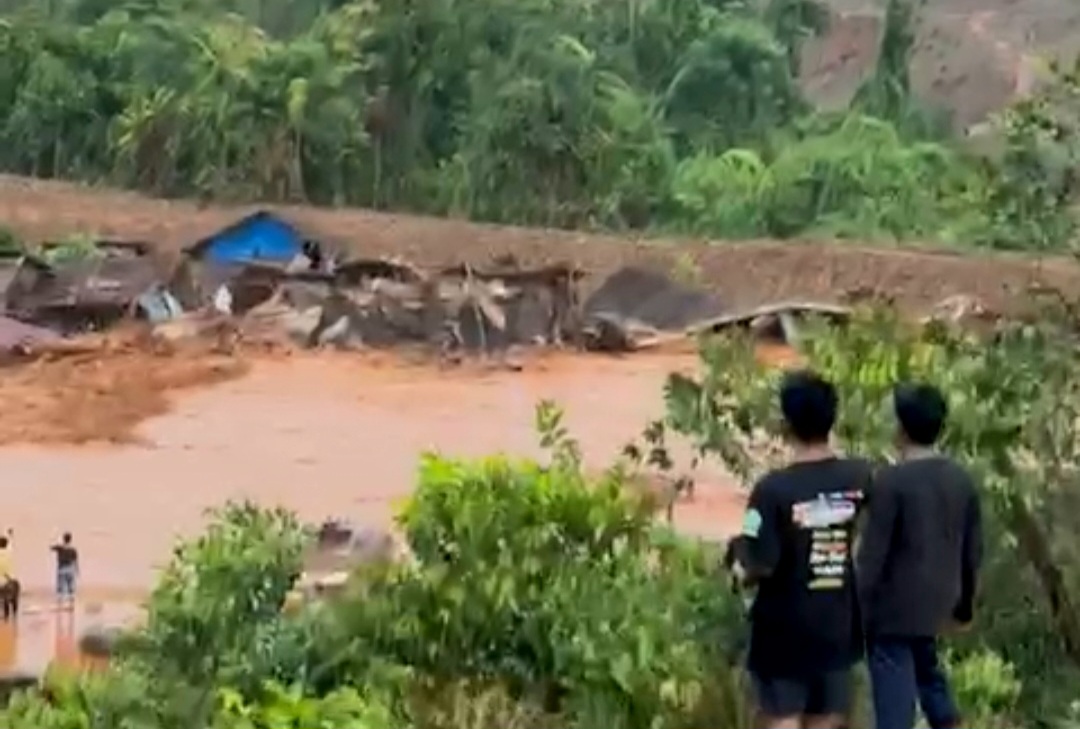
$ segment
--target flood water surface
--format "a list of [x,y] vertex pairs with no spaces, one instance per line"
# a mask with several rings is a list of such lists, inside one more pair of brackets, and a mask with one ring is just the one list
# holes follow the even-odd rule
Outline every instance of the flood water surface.
[[[86,625],[85,605],[112,605],[92,619],[111,623],[131,613],[137,600],[153,583],[155,566],[167,559],[178,536],[194,534],[204,522],[204,511],[233,498],[292,508],[306,521],[337,517],[374,525],[388,525],[397,501],[409,494],[421,452],[432,450],[472,457],[496,452],[537,455],[534,409],[538,399],[553,399],[565,408],[570,432],[581,441],[588,460],[603,466],[651,419],[662,413],[662,384],[668,372],[693,366],[693,357],[682,355],[642,355],[622,359],[557,355],[526,366],[525,372],[446,370],[418,366],[397,367],[329,354],[260,362],[243,378],[180,396],[169,414],[144,423],[140,430],[146,445],[64,448],[25,445],[1,449],[0,526],[14,529],[16,571],[31,596],[27,603],[48,606],[53,567],[49,545],[68,530],[80,552],[83,604],[74,621]],[[705,476],[715,488],[699,488],[700,502],[685,519],[699,531],[725,533],[738,509],[738,498],[721,473]],[[61,645],[55,616],[44,607],[36,615],[27,612],[20,620],[15,648],[0,635],[0,651],[31,655],[48,651],[31,646]]]
[[95,601],[92,589],[74,610],[59,609],[49,600],[37,600],[25,605],[17,621],[0,622],[0,675],[11,673],[23,673],[40,674],[52,663],[70,667],[84,668],[93,665],[96,659],[82,655],[79,649],[79,638],[89,630],[109,626],[113,627],[130,625],[139,619],[141,610],[139,601],[133,600],[114,600],[107,602]]

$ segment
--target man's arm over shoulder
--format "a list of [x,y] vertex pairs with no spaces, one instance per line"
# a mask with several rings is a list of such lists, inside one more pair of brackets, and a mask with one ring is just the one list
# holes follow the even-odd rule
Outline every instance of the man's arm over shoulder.
[[775,494],[772,480],[767,477],[755,485],[751,493],[744,516],[740,533],[729,545],[729,559],[738,564],[750,582],[758,581],[771,575],[780,560],[782,545],[782,510]]
[[966,509],[963,530],[961,565],[961,595],[953,616],[958,623],[969,623],[973,618],[975,597],[977,589],[978,575],[983,555],[983,540],[981,507],[977,490],[972,483]]
[[898,511],[896,480],[901,476],[896,467],[886,467],[878,470],[869,489],[862,532],[856,562],[856,579],[860,596],[864,603],[869,603],[868,598],[875,592],[883,574],[893,540]]

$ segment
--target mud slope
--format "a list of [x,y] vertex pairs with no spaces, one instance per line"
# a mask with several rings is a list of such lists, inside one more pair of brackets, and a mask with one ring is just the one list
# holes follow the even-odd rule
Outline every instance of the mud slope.
[[[915,45],[912,56],[911,75],[915,94],[935,108],[947,111],[958,129],[982,121],[990,113],[1036,88],[1049,59],[1071,62],[1080,52],[1080,4],[1074,0],[934,0],[924,3],[918,11]],[[803,64],[803,86],[810,97],[823,107],[840,108],[848,102],[862,80],[873,71],[883,20],[884,0],[825,0],[833,15],[828,33],[810,43],[805,50]]]
[[[428,266],[468,261],[483,263],[496,254],[512,252],[524,263],[569,259],[591,272],[593,282],[625,262],[670,267],[676,264],[733,304],[749,304],[794,297],[834,300],[857,288],[895,295],[900,303],[918,311],[952,294],[974,294],[993,306],[1001,306],[1015,293],[1037,282],[1074,290],[1080,286],[1080,267],[1070,260],[1046,259],[1039,261],[1013,256],[979,257],[921,251],[865,248],[798,241],[730,243],[636,241],[616,236],[480,225],[465,222],[351,210],[281,207],[309,236],[344,245],[363,255],[397,254]],[[219,229],[252,208],[202,207],[190,202],[153,200],[131,193],[0,176],[0,222],[28,240],[40,240],[82,232],[115,238],[147,240],[175,250]]]
[[211,355],[203,351],[182,351],[154,354],[135,347],[115,346],[80,355],[54,359],[47,358],[27,365],[0,370],[0,403],[4,416],[0,424],[0,447],[26,443],[56,445],[103,443],[119,444],[137,442],[136,427],[148,418],[166,413],[171,409],[173,396],[180,391],[196,389],[238,378],[248,371],[246,360]]

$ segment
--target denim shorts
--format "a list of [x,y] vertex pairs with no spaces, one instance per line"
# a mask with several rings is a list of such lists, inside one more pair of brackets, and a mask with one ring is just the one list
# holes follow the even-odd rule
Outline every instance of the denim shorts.
[[74,597],[76,584],[76,577],[77,571],[74,566],[66,566],[57,568],[56,579],[56,592],[59,597]]

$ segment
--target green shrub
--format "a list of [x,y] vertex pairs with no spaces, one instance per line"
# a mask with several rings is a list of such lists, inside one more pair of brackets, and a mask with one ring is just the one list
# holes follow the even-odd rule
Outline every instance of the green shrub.
[[17,257],[23,253],[23,247],[18,237],[12,230],[5,226],[0,225],[0,259]]
[[211,729],[403,729],[401,724],[396,723],[389,709],[364,697],[353,688],[341,688],[321,697],[308,696],[299,686],[287,688],[270,682],[255,701],[248,701],[239,693],[226,689],[221,692],[220,705]]
[[273,674],[277,662],[267,660],[268,653],[283,661],[282,652],[303,641],[297,622],[285,623],[281,611],[285,596],[302,570],[301,556],[306,536],[293,515],[279,510],[263,510],[249,503],[231,504],[211,514],[214,518],[205,534],[176,548],[173,561],[167,566],[149,600],[145,625],[127,643],[135,657],[149,662],[152,670],[199,686],[218,681],[258,686]]
[[5,729],[157,729],[165,727],[158,709],[149,697],[150,679],[142,674],[111,671],[104,674],[90,674],[82,676],[52,674],[46,677],[43,690],[27,692],[14,696],[6,710],[0,711],[0,718]]
[[960,657],[948,655],[946,659],[952,688],[965,720],[975,726],[991,728],[1013,726],[1015,722],[1015,713],[1022,689],[1022,682],[1016,674],[1015,668],[992,651],[983,650]]
[[454,683],[428,686],[414,693],[412,700],[414,726],[418,729],[545,729],[564,729],[565,723],[561,717],[544,711],[535,701],[522,701],[510,695],[504,687],[478,682],[463,681]]
[[218,689],[205,715],[188,713],[179,698],[151,690],[152,677],[128,668],[101,673],[50,679],[43,691],[26,693],[15,698],[2,716],[5,729],[345,729],[404,729],[405,725],[394,719],[388,707],[349,688],[340,688],[320,697],[310,695],[297,686],[285,687],[270,681],[250,699],[230,688]]
[[762,159],[753,150],[735,149],[718,156],[702,153],[685,160],[679,165],[673,182],[672,195],[694,231],[735,238],[749,238],[762,235],[765,231],[765,216],[767,212],[762,205],[763,191],[767,188],[769,171]]
[[47,261],[54,264],[104,257],[93,236],[86,234],[76,234],[57,242],[57,244],[48,248],[44,256]]
[[719,156],[699,155],[681,163],[673,185],[673,196],[692,228],[698,232],[726,237],[788,237],[815,232],[843,238],[852,237],[957,237],[977,231],[985,222],[979,210],[984,197],[976,169],[942,145],[905,142],[890,124],[870,117],[852,116],[834,125],[807,126],[808,131],[776,142],[777,154],[766,162],[752,149],[729,150]]
[[550,443],[556,455],[551,465],[494,458],[471,463],[429,456],[424,459],[417,491],[399,520],[415,558],[414,564],[378,567],[359,574],[353,594],[336,607],[339,631],[326,652],[336,652],[335,681],[356,681],[368,673],[374,656],[389,664],[407,665],[437,684],[471,680],[504,685],[518,699],[532,699],[586,728],[602,716],[609,727],[680,727],[701,708],[717,684],[732,683],[729,651],[735,643],[738,606],[718,571],[720,555],[653,526],[650,503],[625,491],[618,470],[593,481],[583,475],[573,447],[555,435]]

